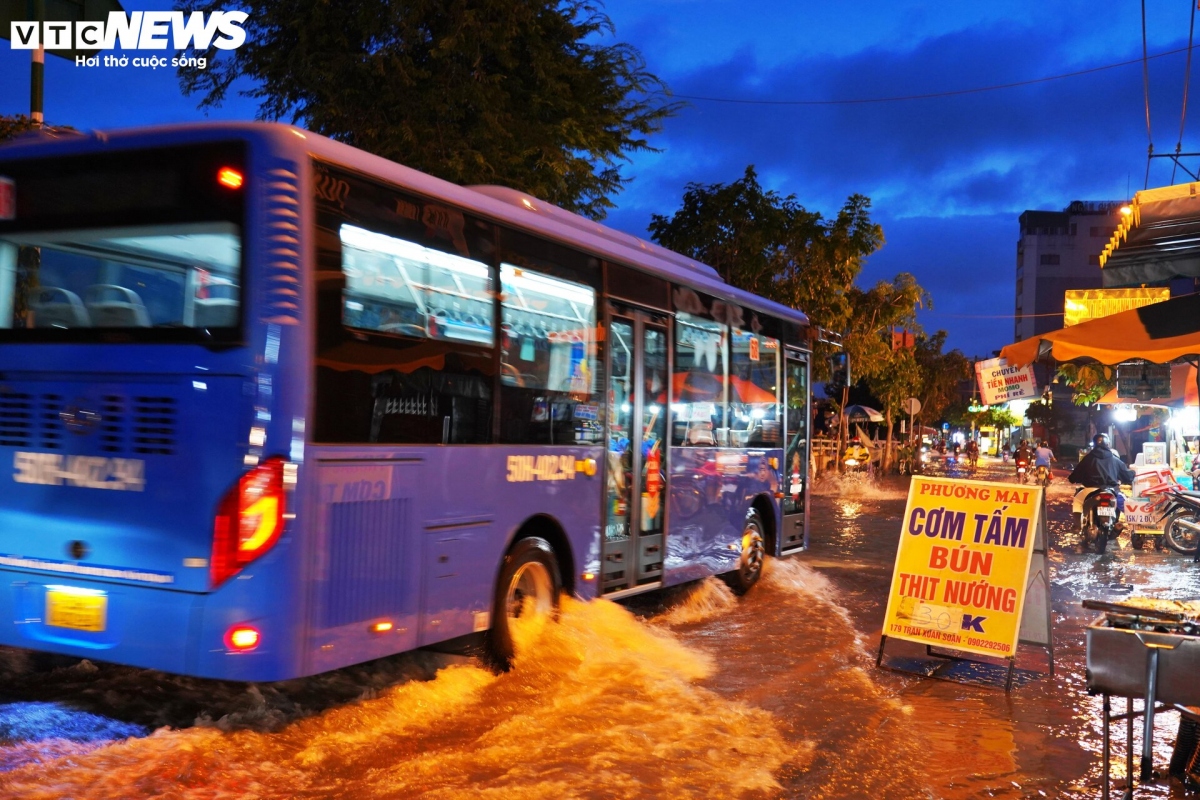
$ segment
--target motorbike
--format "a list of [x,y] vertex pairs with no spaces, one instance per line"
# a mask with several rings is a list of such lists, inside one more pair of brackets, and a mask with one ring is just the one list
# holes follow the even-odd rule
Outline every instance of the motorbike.
[[1177,488],[1173,488],[1161,495],[1160,518],[1163,522],[1163,537],[1170,548],[1182,554],[1194,556],[1200,562],[1200,493],[1187,491]]
[[1025,484],[1028,482],[1028,460],[1025,458],[1019,458],[1016,463],[1017,471],[1017,476],[1020,483]]
[[1117,489],[1113,487],[1093,488],[1080,487],[1076,492],[1088,492],[1083,501],[1079,522],[1085,545],[1094,545],[1095,553],[1102,554],[1106,551],[1108,542],[1117,538],[1118,502]]
[[1051,481],[1051,472],[1049,467],[1044,465],[1037,465],[1034,470],[1034,477],[1035,483],[1044,487],[1048,487]]

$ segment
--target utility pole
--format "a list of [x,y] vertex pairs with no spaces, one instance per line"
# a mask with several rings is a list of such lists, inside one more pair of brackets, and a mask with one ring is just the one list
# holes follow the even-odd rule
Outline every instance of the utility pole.
[[[22,23],[19,38],[28,45],[27,34],[37,37],[37,48],[29,47],[31,55],[30,86],[30,119],[37,128],[44,126],[44,108],[45,58],[47,53],[72,61],[79,55],[91,56],[96,54],[96,50],[55,49],[46,50],[43,24],[46,20],[46,0],[0,0],[0,38],[11,40],[18,23]],[[118,0],[53,0],[54,22],[70,23],[65,33],[69,41],[74,42],[71,37],[76,23],[83,22],[106,23],[111,12],[125,13]],[[29,25],[34,26],[31,33]]]
[[844,472],[844,465],[842,461],[842,457],[848,438],[848,419],[845,411],[848,404],[848,394],[851,381],[851,370],[850,355],[847,349],[842,349],[845,360],[845,383],[843,388],[841,406],[841,419],[839,427],[838,445],[835,454],[838,474]]

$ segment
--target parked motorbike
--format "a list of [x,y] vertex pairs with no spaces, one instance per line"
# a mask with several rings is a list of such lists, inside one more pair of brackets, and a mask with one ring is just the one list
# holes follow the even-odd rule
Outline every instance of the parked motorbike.
[[1200,561],[1200,493],[1187,491],[1177,488],[1173,488],[1163,494],[1160,518],[1163,522],[1164,539],[1169,547],[1177,552],[1187,555],[1192,555]]
[[1028,482],[1028,461],[1024,458],[1019,458],[1016,463],[1017,467],[1017,476],[1020,483],[1025,484]]
[[1118,504],[1117,490],[1115,487],[1091,488],[1080,487],[1077,492],[1088,492],[1083,501],[1079,522],[1085,545],[1093,546],[1096,553],[1103,554],[1106,550],[1108,542],[1117,538]]

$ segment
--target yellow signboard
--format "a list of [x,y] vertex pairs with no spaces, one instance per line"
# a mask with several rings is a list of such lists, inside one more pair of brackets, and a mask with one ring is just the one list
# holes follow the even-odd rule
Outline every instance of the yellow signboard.
[[1139,287],[1135,288],[1067,290],[1064,296],[1064,328],[1083,322],[1164,301],[1170,299],[1170,289],[1166,287],[1154,288]]
[[991,656],[1008,657],[1016,655],[1031,556],[1034,549],[1041,505],[1040,487],[915,476],[911,483],[882,632],[884,636]]

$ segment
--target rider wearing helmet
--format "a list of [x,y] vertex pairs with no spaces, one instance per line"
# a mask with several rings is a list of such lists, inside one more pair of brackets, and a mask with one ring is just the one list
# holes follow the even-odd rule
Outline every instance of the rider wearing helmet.
[[1120,484],[1133,482],[1135,474],[1110,447],[1107,434],[1097,433],[1093,440],[1093,447],[1081,460],[1069,477],[1069,481],[1086,487],[1103,488],[1112,488],[1116,491],[1118,516],[1124,511],[1124,496],[1119,490]]

